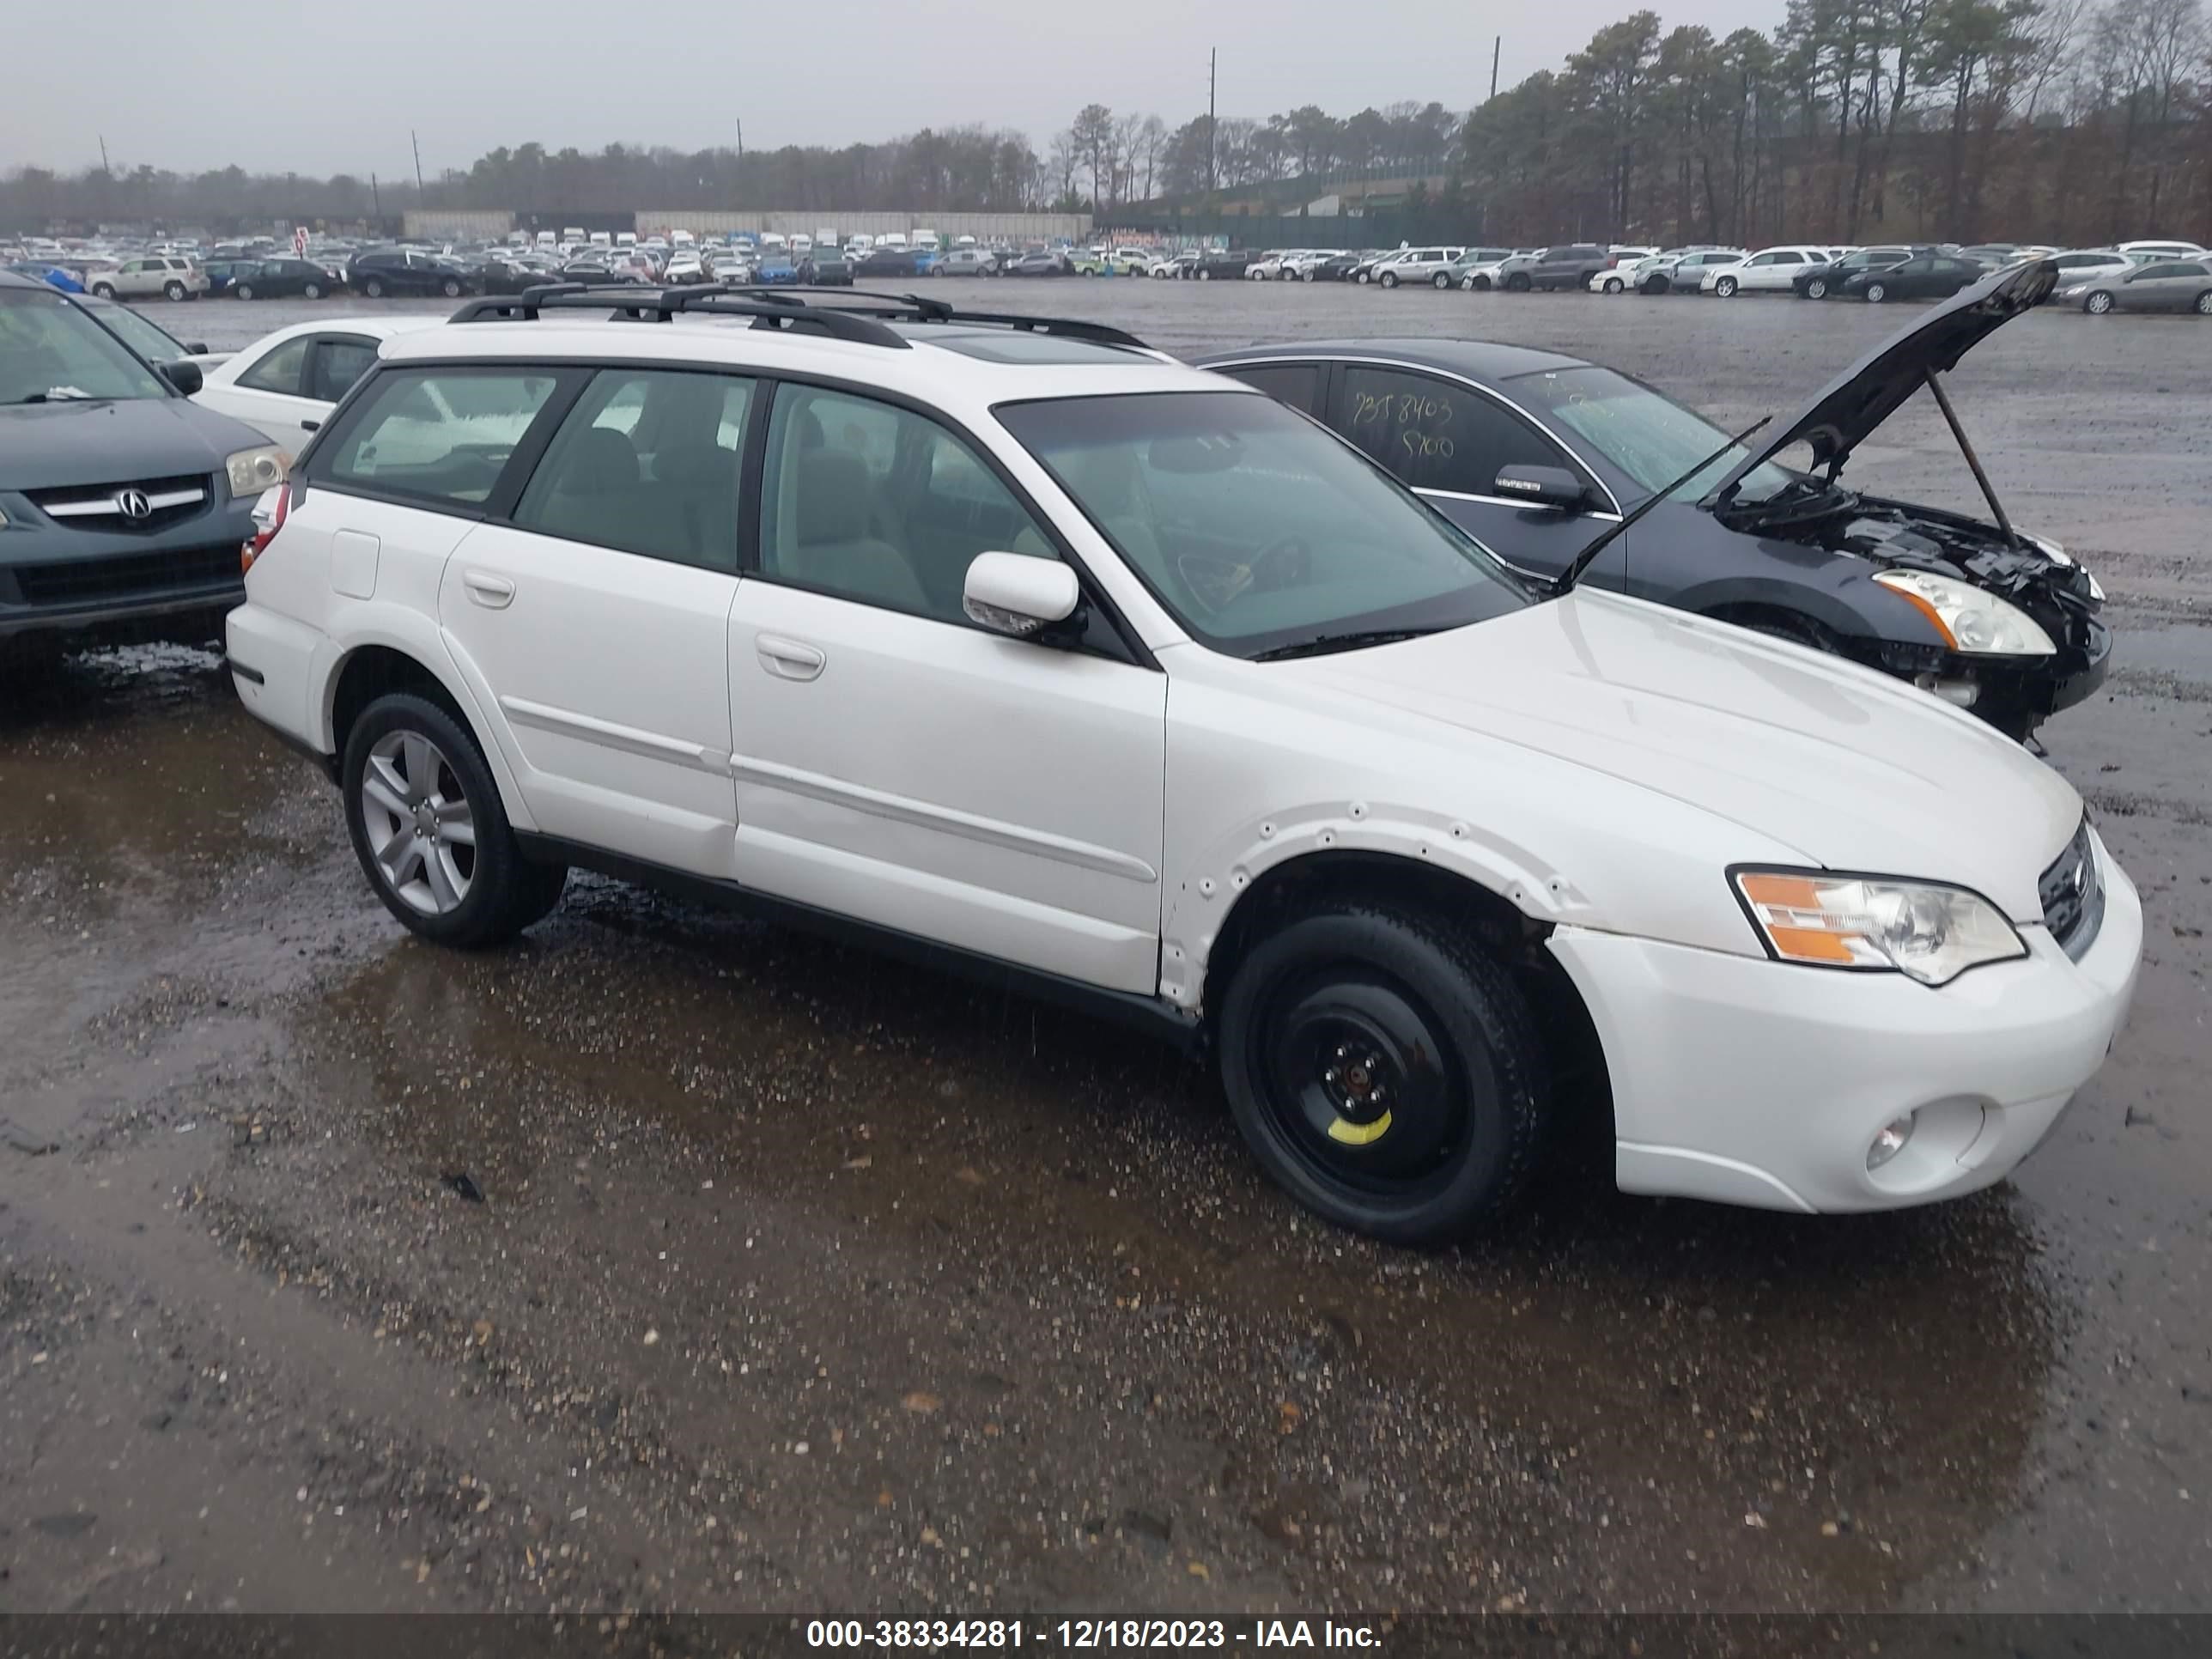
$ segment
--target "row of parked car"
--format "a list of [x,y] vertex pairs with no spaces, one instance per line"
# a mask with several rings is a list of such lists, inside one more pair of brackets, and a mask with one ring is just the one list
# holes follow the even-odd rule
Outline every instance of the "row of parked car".
[[2101,249],[2069,250],[2004,243],[1967,246],[1905,244],[1860,247],[1789,244],[1753,250],[1719,247],[1668,249],[1583,242],[1534,250],[1435,245],[1380,251],[1297,250],[1182,255],[1152,273],[1163,276],[1235,275],[1251,281],[1348,282],[1393,289],[1403,286],[1518,292],[1574,289],[1609,295],[1700,293],[1725,299],[1768,291],[1811,299],[1851,298],[1870,302],[1948,297],[1999,269],[2033,258],[2051,258],[2061,273],[2053,299],[2096,313],[2124,309],[2193,311],[2212,316],[2212,258],[2200,244],[2143,240]]

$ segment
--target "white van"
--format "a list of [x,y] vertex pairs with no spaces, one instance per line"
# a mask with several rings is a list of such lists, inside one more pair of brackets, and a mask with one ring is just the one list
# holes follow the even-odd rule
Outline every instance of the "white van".
[[787,240],[783,234],[770,231],[763,233],[760,238],[760,246],[763,252],[787,250]]
[[678,248],[695,248],[698,239],[690,230],[678,228],[670,232],[670,239],[672,246]]
[[944,245],[942,240],[934,229],[918,227],[912,234],[912,246],[918,251],[940,251]]
[[817,227],[813,236],[815,246],[826,249],[835,249],[840,246],[837,231],[832,227]]
[[903,234],[895,232],[886,234],[878,240],[876,246],[884,250],[904,251],[908,246],[908,239]]
[[789,252],[794,256],[802,256],[811,252],[815,245],[812,238],[803,233],[796,233],[790,237],[788,246]]

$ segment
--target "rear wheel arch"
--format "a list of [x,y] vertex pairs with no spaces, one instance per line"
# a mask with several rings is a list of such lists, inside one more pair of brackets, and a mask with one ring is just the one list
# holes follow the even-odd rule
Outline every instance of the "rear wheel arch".
[[379,641],[359,644],[347,651],[331,678],[325,711],[331,756],[343,757],[353,725],[379,697],[395,691],[417,696],[446,711],[472,738],[495,782],[503,808],[514,827],[525,832],[536,828],[505,751],[478,713],[460,678],[439,673],[406,647]]

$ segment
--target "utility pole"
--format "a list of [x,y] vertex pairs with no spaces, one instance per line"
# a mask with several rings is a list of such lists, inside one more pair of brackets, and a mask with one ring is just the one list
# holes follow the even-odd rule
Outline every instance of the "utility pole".
[[1218,48],[1209,48],[1208,136],[1208,190],[1210,193],[1217,188],[1216,135],[1216,87],[1218,60]]
[[1502,51],[1502,34],[1494,37],[1492,72],[1491,79],[1490,97],[1494,100],[1498,92],[1499,60]]
[[99,137],[100,148],[102,158],[102,173],[112,176],[112,171],[109,158],[108,151],[103,134]]
[[414,130],[410,129],[410,142],[413,147],[415,169],[418,189],[418,206],[424,189],[419,149],[419,138]]
[[741,119],[737,119],[736,124],[737,159],[741,165],[744,155]]
[[374,216],[381,222],[380,194],[376,173],[373,171],[371,175]]

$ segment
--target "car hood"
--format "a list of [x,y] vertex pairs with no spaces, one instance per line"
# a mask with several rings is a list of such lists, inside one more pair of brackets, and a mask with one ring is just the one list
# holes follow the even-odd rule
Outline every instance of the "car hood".
[[1597,590],[1581,590],[1490,622],[1386,647],[1279,665],[1332,699],[1364,700],[1493,740],[1548,754],[1680,801],[1792,848],[1811,865],[1958,883],[1983,892],[2017,921],[2041,918],[2037,877],[2074,834],[2084,809],[2065,780],[1978,720],[1885,676],[1762,635]]
[[2046,300],[2058,282],[2057,266],[2048,258],[2014,265],[1985,278],[1927,312],[1822,387],[1805,408],[1787,422],[1775,423],[1765,447],[1754,449],[1722,480],[1708,500],[1725,501],[1752,470],[1801,441],[1811,445],[1815,469],[1840,465],[1860,443],[1924,384],[1929,373],[1948,373],[1975,346],[2002,325]]
[[99,401],[87,400],[0,407],[0,490],[41,489],[218,472],[229,454],[266,445],[266,437],[234,419],[177,397]]

